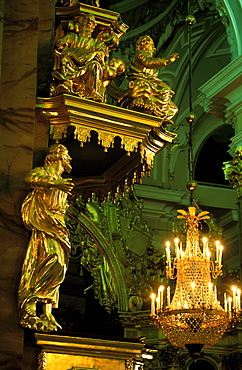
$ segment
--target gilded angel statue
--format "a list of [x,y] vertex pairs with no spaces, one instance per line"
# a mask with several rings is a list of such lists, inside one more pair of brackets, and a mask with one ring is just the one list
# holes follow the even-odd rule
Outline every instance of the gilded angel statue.
[[174,94],[170,87],[157,77],[159,72],[159,69],[175,61],[179,56],[177,53],[173,54],[167,59],[153,57],[155,49],[153,40],[149,35],[139,37],[136,43],[136,52],[131,62],[127,77],[129,81],[128,87],[128,91],[124,96],[120,98],[119,103],[121,107],[125,107],[132,110],[137,110],[146,113],[161,117],[164,122],[168,125],[173,123],[171,120],[178,110],[177,106],[171,100]]

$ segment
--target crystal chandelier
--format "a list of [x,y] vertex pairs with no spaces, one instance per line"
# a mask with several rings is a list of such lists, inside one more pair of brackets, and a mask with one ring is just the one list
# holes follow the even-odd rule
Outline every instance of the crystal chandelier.
[[176,217],[186,219],[187,230],[186,235],[186,246],[182,245],[178,238],[174,239],[175,249],[175,255],[173,263],[171,257],[170,243],[166,242],[166,274],[169,279],[177,279],[174,295],[172,301],[170,299],[170,287],[168,286],[165,293],[164,285],[159,287],[157,299],[155,294],[152,295],[151,306],[151,317],[153,325],[162,329],[170,342],[177,347],[187,348],[192,356],[196,358],[202,347],[209,347],[216,343],[221,338],[229,324],[239,312],[241,308],[241,291],[233,286],[233,296],[227,298],[225,292],[224,297],[224,309],[221,305],[217,298],[217,286],[212,283],[212,278],[215,279],[222,274],[222,251],[223,247],[218,240],[215,243],[215,262],[212,261],[207,238],[199,238],[199,224],[201,220],[210,218],[207,211],[203,211],[196,215],[196,207],[189,207],[187,212],[183,210],[177,210],[181,214]]

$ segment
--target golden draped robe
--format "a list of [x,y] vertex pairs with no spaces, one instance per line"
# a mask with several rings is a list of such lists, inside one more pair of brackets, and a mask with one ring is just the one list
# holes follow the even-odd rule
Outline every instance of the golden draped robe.
[[68,264],[71,247],[69,240],[69,234],[65,224],[64,218],[66,210],[68,206],[66,193],[53,187],[49,187],[48,180],[58,179],[57,175],[51,176],[46,172],[45,167],[37,167],[30,171],[25,180],[34,189],[27,196],[24,201],[22,207],[22,217],[26,228],[32,231],[32,232],[22,270],[22,274],[19,288],[18,303],[20,309],[27,302],[31,300],[38,302],[52,303],[53,307],[57,307],[59,287],[64,279]]

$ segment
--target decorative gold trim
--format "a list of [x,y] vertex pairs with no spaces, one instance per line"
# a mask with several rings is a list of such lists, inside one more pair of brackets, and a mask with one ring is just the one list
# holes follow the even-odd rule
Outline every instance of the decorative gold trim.
[[[45,333],[35,333],[37,344],[43,348],[43,351],[50,353],[66,354],[68,355],[89,356],[99,358],[107,358],[111,359],[124,360],[138,356],[144,347],[144,343],[118,341],[114,340],[114,341],[109,340],[89,338],[75,337],[56,335],[52,335]],[[37,370],[46,370],[41,368]]]
[[47,360],[47,355],[45,351],[43,349],[38,356],[38,366],[37,370],[46,370]]
[[74,138],[80,141],[80,145],[83,146],[83,143],[89,141],[90,141],[91,135],[90,133],[91,129],[89,128],[79,127],[75,127],[74,136]]
[[128,154],[139,149],[142,158],[147,164],[149,169],[153,167],[154,156],[162,149],[172,142],[177,135],[167,130],[163,125],[162,120],[158,117],[142,113],[81,98],[68,94],[64,94],[49,98],[37,98],[37,107],[48,120],[50,125],[50,136],[57,142],[66,136],[68,126],[75,126],[74,136],[79,141],[81,146],[87,141],[90,140],[91,130],[98,133],[99,144],[103,146],[105,151],[114,145],[114,141],[115,137],[121,137],[121,145]]
[[103,25],[108,27],[112,26],[115,30],[119,39],[125,34],[129,27],[125,24],[122,21],[119,13],[105,9],[93,6],[86,4],[80,3],[76,6],[64,7],[56,7],[56,15],[61,19],[63,23],[68,22],[68,19],[78,17],[79,14],[82,13],[92,14],[95,18],[98,24]]
[[132,359],[127,359],[125,362],[125,370],[133,370],[133,364],[134,364]]

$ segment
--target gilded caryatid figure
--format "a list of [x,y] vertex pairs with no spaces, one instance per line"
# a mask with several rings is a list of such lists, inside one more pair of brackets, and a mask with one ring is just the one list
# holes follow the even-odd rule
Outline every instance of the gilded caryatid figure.
[[120,101],[120,106],[133,110],[137,110],[145,113],[154,115],[162,118],[163,121],[168,125],[173,123],[171,120],[178,110],[177,106],[171,100],[174,94],[170,87],[157,77],[160,69],[175,61],[179,57],[177,53],[171,55],[168,59],[158,58],[153,56],[155,50],[154,43],[151,37],[146,35],[139,38],[136,43],[136,52],[131,62],[129,72],[126,74],[129,81],[128,88],[128,92]]
[[69,31],[62,37],[57,40],[55,47],[55,51],[58,61],[52,73],[53,81],[51,85],[51,96],[63,93],[69,93],[85,99],[89,99],[100,102],[105,102],[105,93],[107,82],[119,75],[121,70],[118,64],[115,73],[117,74],[110,74],[109,51],[119,43],[119,39],[115,32],[110,29],[106,29],[99,31],[96,37],[93,37],[93,33],[97,26],[97,23],[93,15],[85,13],[80,15],[78,22],[69,22]]
[[69,173],[71,169],[70,161],[71,159],[66,148],[60,144],[55,144],[49,147],[45,158],[43,167],[37,167],[31,170],[27,175],[25,179],[26,183],[33,189],[27,196],[22,205],[22,216],[25,227],[32,232],[22,269],[22,274],[18,294],[18,306],[20,318],[20,324],[24,327],[29,328],[34,330],[47,331],[57,330],[60,326],[56,321],[52,313],[52,307],[57,307],[59,290],[60,285],[64,279],[68,264],[71,247],[69,239],[69,234],[65,224],[64,217],[68,206],[67,199],[67,195],[70,194],[73,187],[72,178],[61,178],[64,171]]

